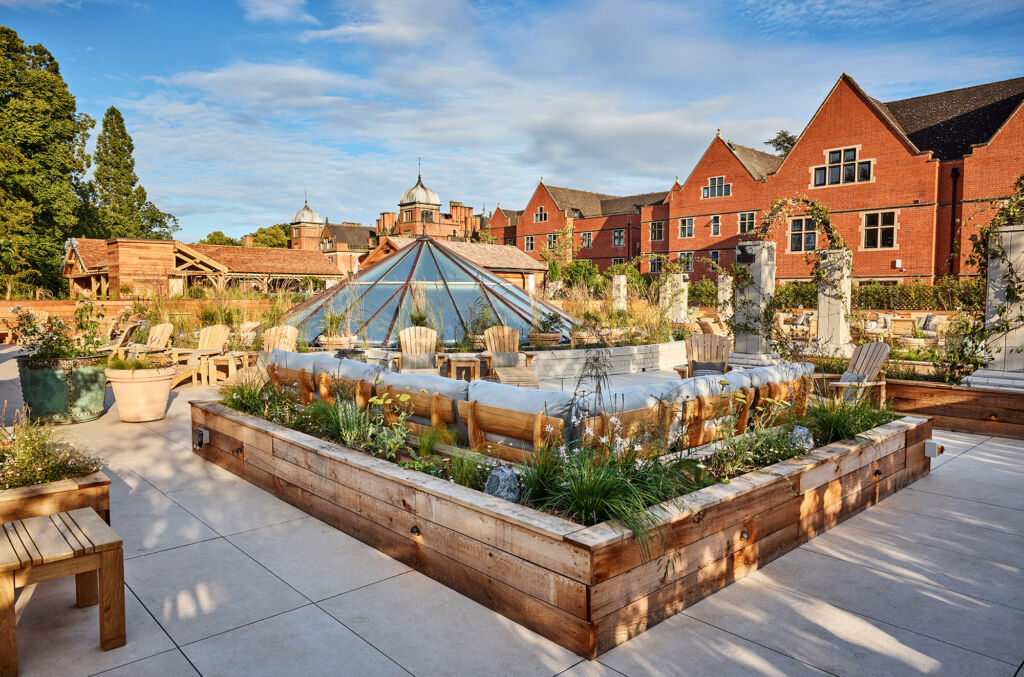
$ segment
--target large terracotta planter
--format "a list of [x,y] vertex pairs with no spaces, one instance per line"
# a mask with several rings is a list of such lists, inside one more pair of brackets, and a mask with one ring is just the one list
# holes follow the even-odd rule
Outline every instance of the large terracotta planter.
[[31,420],[50,425],[77,423],[96,419],[103,413],[106,382],[104,371],[107,355],[85,357],[48,359],[28,357],[17,358],[19,376],[24,404],[28,409]]
[[124,422],[140,422],[158,420],[165,416],[172,380],[176,372],[175,366],[161,368],[128,370],[106,369],[106,379],[111,384],[118,407],[120,420]]

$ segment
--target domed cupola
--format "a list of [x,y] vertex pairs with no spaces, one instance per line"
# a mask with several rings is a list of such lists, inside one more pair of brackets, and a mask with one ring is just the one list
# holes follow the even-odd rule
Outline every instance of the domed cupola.
[[419,174],[417,183],[412,187],[404,192],[399,203],[400,207],[409,205],[420,204],[439,206],[441,205],[438,194],[424,185]]
[[295,213],[290,222],[290,224],[312,223],[319,224],[323,224],[323,219],[320,214],[319,214],[310,208],[307,200],[302,209]]

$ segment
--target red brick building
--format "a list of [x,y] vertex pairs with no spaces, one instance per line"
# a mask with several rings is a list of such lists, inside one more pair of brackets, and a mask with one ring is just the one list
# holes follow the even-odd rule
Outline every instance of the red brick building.
[[[578,257],[593,260],[601,269],[628,260],[640,252],[641,237],[641,208],[662,201],[667,192],[648,193],[626,196],[617,196],[547,185],[542,178],[522,213],[518,214],[514,227],[509,227],[507,210],[500,210],[492,216],[492,235],[497,229],[504,233],[503,239],[494,234],[496,242],[515,245],[539,260],[544,252],[557,250],[556,243],[561,234],[572,232]],[[496,215],[498,227],[494,227]]]
[[[854,253],[853,274],[857,282],[878,281],[897,283],[963,273],[973,223],[988,223],[991,200],[1010,194],[1013,181],[1024,172],[1024,77],[886,103],[870,98],[848,74],[841,75],[785,159],[715,137],[684,183],[676,182],[667,193],[621,198],[539,185],[515,228],[517,246],[529,252],[529,235],[533,246],[574,215],[577,239],[585,228],[594,244],[577,255],[592,259],[603,268],[616,258],[629,258],[639,253],[662,254],[693,268],[695,280],[707,272],[702,257],[730,264],[736,243],[760,222],[764,210],[774,199],[806,196],[829,207],[835,227]],[[798,209],[776,228],[779,280],[808,278],[805,251],[819,248],[820,237]],[[624,247],[610,247],[616,233],[625,231]],[[659,262],[645,259],[641,270],[658,272]],[[950,250],[957,248],[961,256],[950,262]]]
[[438,194],[424,185],[419,175],[416,184],[404,192],[399,202],[399,212],[382,212],[376,222],[376,232],[378,236],[391,235],[405,237],[424,235],[443,240],[467,240],[479,232],[482,222],[482,214],[474,214],[472,207],[467,206],[460,202],[450,201],[448,212],[441,212],[441,204]]

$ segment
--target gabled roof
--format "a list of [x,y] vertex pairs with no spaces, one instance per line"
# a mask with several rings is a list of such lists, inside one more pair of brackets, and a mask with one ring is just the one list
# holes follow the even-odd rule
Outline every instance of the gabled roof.
[[973,145],[987,143],[1010,116],[1024,101],[1024,77],[1022,77],[884,103],[885,110],[899,126],[916,147],[923,151],[932,151],[935,157],[944,160],[958,159],[969,153]]
[[601,205],[602,215],[608,215],[630,213],[637,213],[639,207],[660,203],[667,197],[668,191],[655,192],[639,194],[621,197],[609,198],[601,201]]
[[783,161],[782,157],[738,144],[727,140],[726,144],[740,163],[744,166],[755,180],[764,180],[767,175],[775,172],[781,165]]
[[583,218],[587,218],[638,212],[638,207],[660,202],[664,200],[668,193],[664,191],[623,196],[618,196],[554,186],[543,184],[560,210],[567,211],[579,210]]
[[79,238],[75,238],[72,245],[72,249],[77,252],[79,258],[84,268],[88,269],[106,266],[107,250],[106,240],[101,239]]
[[319,251],[290,249],[191,244],[186,246],[225,266],[229,273],[237,273],[336,276],[342,273]]
[[503,208],[499,208],[499,212],[500,210],[508,220],[510,225],[513,226],[517,225],[519,217],[523,214],[525,210],[512,210]]
[[363,226],[357,223],[350,223],[334,224],[328,223],[324,229],[332,240],[336,243],[345,243],[350,245],[363,246],[369,246],[371,237],[374,233],[374,229]]
[[[492,271],[546,271],[548,267],[516,247],[509,245],[500,245],[455,241],[438,240],[437,244],[450,250],[477,265]],[[414,238],[387,236],[386,239],[392,243],[397,249],[401,249],[415,242]]]

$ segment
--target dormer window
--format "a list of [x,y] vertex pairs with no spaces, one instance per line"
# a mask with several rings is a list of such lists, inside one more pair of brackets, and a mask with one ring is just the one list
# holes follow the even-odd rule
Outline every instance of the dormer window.
[[813,169],[813,186],[817,187],[871,181],[873,160],[860,158],[858,147],[838,149],[830,149],[825,152],[827,164]]
[[543,206],[538,206],[536,213],[534,215],[534,223],[547,222],[548,220],[548,213]]
[[577,208],[575,208],[571,211],[573,212],[573,217],[576,218],[583,218],[583,216],[581,210]]
[[708,185],[702,187],[702,199],[726,196],[731,196],[731,184],[724,183],[724,176],[712,177],[708,179]]

